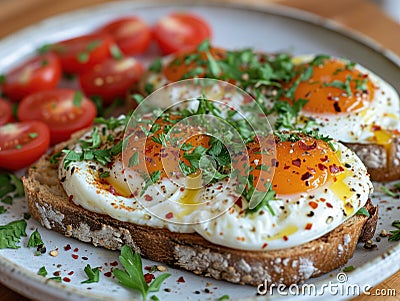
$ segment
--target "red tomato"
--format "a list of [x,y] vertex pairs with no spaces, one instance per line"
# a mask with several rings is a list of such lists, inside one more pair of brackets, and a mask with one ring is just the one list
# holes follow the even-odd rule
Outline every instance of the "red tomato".
[[7,123],[12,121],[12,108],[9,102],[1,98],[0,99],[0,126]]
[[81,92],[67,89],[56,89],[39,92],[30,95],[22,100],[18,109],[18,118],[23,121],[36,120],[42,121],[49,126],[51,138],[51,143],[55,144],[70,138],[71,134],[79,130],[87,127],[91,125],[97,113],[96,108],[92,101],[84,97]]
[[0,168],[14,171],[29,166],[42,156],[48,148],[50,143],[50,136],[49,129],[46,124],[38,121],[26,121],[28,122],[10,123],[0,127]]
[[59,42],[53,45],[51,49],[57,54],[61,62],[63,70],[68,73],[80,73],[101,62],[110,56],[110,47],[114,42],[111,36],[106,34],[89,34],[91,35],[86,35]]
[[99,29],[99,32],[103,32],[112,35],[114,39],[118,46],[124,54],[129,55],[135,55],[144,53],[148,49],[152,36],[151,28],[148,24],[141,19],[137,17],[125,17],[113,21],[107,24],[103,27]]
[[137,82],[144,71],[143,65],[135,59],[130,57],[126,57],[118,60],[114,59],[109,59],[101,63],[79,77],[79,81],[82,89],[86,95],[93,96],[100,96],[102,99],[104,104],[110,104],[117,97],[124,97],[128,89],[132,87],[133,84]]
[[52,89],[56,87],[61,77],[61,66],[57,57],[51,53],[47,53],[35,57],[11,70],[5,77],[5,81],[2,85],[3,92],[13,101],[18,101],[30,94],[41,90]]
[[211,30],[209,25],[201,18],[192,14],[181,12],[174,13],[163,18],[158,21],[154,28],[154,36],[159,46],[164,54],[168,54],[184,50],[191,50],[195,48],[206,39],[211,37]]

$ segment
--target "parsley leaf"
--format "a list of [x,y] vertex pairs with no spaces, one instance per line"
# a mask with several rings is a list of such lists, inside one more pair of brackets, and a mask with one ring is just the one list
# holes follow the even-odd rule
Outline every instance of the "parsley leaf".
[[149,71],[158,72],[156,73],[161,72],[162,68],[162,62],[161,58],[156,58],[149,67],[148,69]]
[[43,266],[42,266],[37,273],[37,274],[41,276],[46,277],[48,273],[45,267]]
[[76,107],[80,107],[82,103],[83,97],[83,95],[81,91],[75,91],[74,95],[73,96],[73,106]]
[[396,220],[392,222],[392,226],[393,226],[399,229],[398,230],[394,230],[390,231],[391,235],[388,240],[391,241],[399,241],[400,239],[400,220]]
[[43,242],[40,234],[37,229],[30,235],[30,236],[27,247],[37,247],[45,244]]
[[14,221],[2,226],[0,226],[0,249],[7,248],[16,249],[21,247],[15,244],[19,243],[22,236],[27,236],[26,232],[26,228],[27,224],[25,220],[21,219],[23,220]]
[[370,213],[368,211],[365,207],[363,207],[359,209],[356,214],[364,215],[368,217],[370,217]]
[[90,283],[94,283],[99,282],[100,272],[100,268],[98,267],[92,269],[90,265],[88,263],[84,269],[84,273],[85,272],[88,278],[87,280],[81,282],[81,284]]
[[166,278],[170,277],[169,273],[162,274],[157,277],[148,285],[145,280],[143,273],[141,257],[140,257],[139,253],[134,253],[130,247],[125,245],[121,250],[121,255],[119,256],[119,260],[123,266],[125,270],[118,269],[114,269],[113,272],[114,276],[118,279],[121,284],[132,289],[140,292],[144,301],[146,299],[149,292],[155,292],[159,291],[162,283]]

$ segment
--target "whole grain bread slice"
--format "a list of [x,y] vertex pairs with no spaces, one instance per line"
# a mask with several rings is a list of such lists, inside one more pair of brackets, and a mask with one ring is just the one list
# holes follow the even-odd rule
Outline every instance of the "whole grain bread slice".
[[59,182],[57,175],[58,165],[50,163],[50,155],[45,155],[28,171],[28,175],[23,178],[27,201],[32,216],[48,229],[54,230],[66,236],[75,238],[94,245],[114,250],[119,249],[124,245],[128,245],[145,257],[149,259],[175,267],[184,269],[202,275],[237,283],[257,286],[267,280],[269,284],[286,284],[300,283],[311,277],[315,277],[328,272],[345,264],[354,252],[358,241],[365,241],[372,238],[376,227],[378,210],[369,200],[365,208],[370,212],[370,217],[363,215],[356,215],[329,233],[320,238],[302,245],[281,250],[263,251],[243,251],[212,244],[197,234],[173,233],[166,229],[158,229],[119,221],[108,216],[90,212],[74,204],[67,196]]

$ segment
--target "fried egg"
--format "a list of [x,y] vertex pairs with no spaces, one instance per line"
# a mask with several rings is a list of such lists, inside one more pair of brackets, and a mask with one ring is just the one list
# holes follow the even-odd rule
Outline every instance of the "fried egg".
[[308,56],[294,56],[293,61],[301,71],[300,75],[294,78],[289,85],[285,86],[286,91],[292,91],[293,101],[307,100],[299,115],[297,126],[301,127],[306,125],[311,119],[311,127],[317,127],[321,134],[328,135],[346,143],[373,143],[384,144],[388,143],[392,136],[391,131],[400,130],[400,101],[398,95],[392,86],[372,72],[360,65],[351,62],[345,59],[327,56]]
[[[235,189],[240,183],[229,177],[217,181],[202,183],[197,171],[185,176],[181,171],[178,163],[187,159],[182,152],[171,149],[163,149],[163,143],[159,143],[160,132],[168,131],[171,116],[156,123],[158,129],[146,136],[136,134],[139,124],[128,134],[127,152],[117,155],[105,166],[89,160],[66,162],[64,158],[59,167],[59,179],[69,198],[76,204],[90,211],[108,215],[118,220],[183,233],[197,233],[212,243],[236,249],[258,251],[280,249],[300,245],[326,234],[352,216],[365,204],[373,188],[364,165],[352,151],[336,141],[325,141],[300,133],[280,133],[273,137],[275,153],[261,149],[257,139],[246,144],[247,154],[242,154],[248,163],[244,163],[239,158],[231,161],[240,175],[248,164],[252,182],[255,191],[266,192],[270,187],[275,193],[275,197],[250,210],[249,200]],[[101,150],[123,140],[124,127],[112,129],[103,126],[96,130],[92,130],[81,138],[89,142],[95,133],[101,136]],[[185,145],[191,145],[192,151],[198,147],[209,148],[210,138],[204,134],[192,135]],[[81,146],[78,142],[73,148],[75,152],[81,152]],[[268,162],[269,168],[261,168],[260,162]],[[177,130],[178,134],[183,136],[189,132]],[[147,175],[143,174],[142,170],[147,170]],[[269,173],[275,172],[272,178]]]

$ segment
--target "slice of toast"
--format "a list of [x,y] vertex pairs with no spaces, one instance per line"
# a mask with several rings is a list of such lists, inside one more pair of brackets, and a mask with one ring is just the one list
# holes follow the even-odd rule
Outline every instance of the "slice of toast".
[[182,268],[197,274],[224,280],[231,282],[256,286],[267,280],[268,284],[283,284],[288,285],[302,282],[308,279],[328,272],[345,264],[354,252],[358,241],[365,241],[372,238],[376,227],[378,210],[369,200],[365,207],[372,216],[356,215],[329,233],[317,239],[299,246],[280,250],[264,251],[246,251],[233,249],[213,244],[204,239],[200,235],[192,233],[174,233],[166,229],[158,229],[119,221],[108,216],[90,212],[74,204],[67,196],[59,182],[57,175],[58,165],[50,163],[48,154],[39,160],[36,165],[29,169],[29,173],[23,180],[30,211],[33,217],[39,221],[45,227],[56,231],[66,236],[76,238],[82,241],[114,250],[119,249],[124,245],[128,245],[145,257],[149,259],[175,267]]

